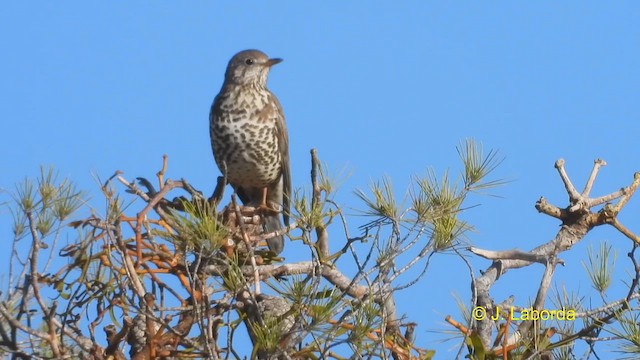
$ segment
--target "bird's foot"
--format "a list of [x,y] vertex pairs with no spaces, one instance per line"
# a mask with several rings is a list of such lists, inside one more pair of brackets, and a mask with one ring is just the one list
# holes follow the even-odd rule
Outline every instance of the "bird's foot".
[[258,213],[262,214],[263,216],[276,215],[280,214],[280,210],[272,207],[267,204],[260,204],[256,209]]

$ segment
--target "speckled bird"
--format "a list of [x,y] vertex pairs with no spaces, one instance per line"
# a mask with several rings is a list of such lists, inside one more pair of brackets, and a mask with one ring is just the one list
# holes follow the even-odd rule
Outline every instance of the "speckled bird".
[[[268,74],[272,66],[281,62],[280,58],[270,58],[264,53],[258,50],[245,50],[234,55],[228,63],[222,88],[214,100],[210,112],[210,134],[213,153],[216,163],[245,205],[266,208],[276,211],[265,211],[264,220],[264,231],[268,233],[282,228],[278,211],[282,211],[285,225],[289,225],[289,199],[291,191],[290,166],[287,129],[281,105],[276,97],[266,86]],[[267,240],[270,250],[278,254],[284,249],[284,236],[277,236]]]

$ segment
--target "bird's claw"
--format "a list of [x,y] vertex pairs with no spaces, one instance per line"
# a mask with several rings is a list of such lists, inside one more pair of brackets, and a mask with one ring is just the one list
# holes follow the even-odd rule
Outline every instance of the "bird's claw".
[[256,209],[258,213],[262,214],[264,216],[273,215],[277,215],[281,212],[280,211],[266,204],[260,204]]

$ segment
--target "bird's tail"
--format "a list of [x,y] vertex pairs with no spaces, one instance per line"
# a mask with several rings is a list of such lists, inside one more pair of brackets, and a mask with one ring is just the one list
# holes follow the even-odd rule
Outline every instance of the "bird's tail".
[[[282,224],[280,221],[280,214],[274,214],[272,215],[266,215],[264,218],[264,229],[265,233],[270,233],[282,229]],[[283,251],[284,247],[284,235],[280,235],[267,239],[267,243],[270,250],[277,254],[279,254]]]

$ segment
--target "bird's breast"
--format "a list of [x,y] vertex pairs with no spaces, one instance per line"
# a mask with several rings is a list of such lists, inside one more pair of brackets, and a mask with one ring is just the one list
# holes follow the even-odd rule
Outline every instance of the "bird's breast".
[[281,171],[281,160],[277,135],[277,130],[274,105],[268,101],[268,97],[250,93],[219,98],[218,110],[212,112],[211,127],[212,145],[216,161],[221,169],[225,168],[228,181],[232,184],[238,186],[264,187],[280,179]]

